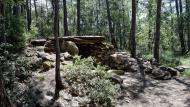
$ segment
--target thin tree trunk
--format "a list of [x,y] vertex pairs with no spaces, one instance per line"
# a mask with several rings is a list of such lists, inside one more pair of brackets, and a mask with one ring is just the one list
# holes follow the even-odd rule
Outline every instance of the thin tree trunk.
[[117,49],[117,45],[115,36],[114,35],[114,31],[113,27],[112,22],[110,11],[110,7],[109,2],[110,1],[106,0],[107,11],[107,15],[109,28],[109,32],[111,36],[111,40],[112,46],[113,44],[116,49]]
[[186,0],[186,24],[187,22],[186,27],[187,31],[188,45],[188,52],[190,49],[190,1],[188,0]]
[[172,1],[170,1],[170,6],[171,20],[171,37],[172,35],[171,44],[172,45],[171,48],[174,52],[175,50],[174,44],[175,46],[174,37],[174,29],[173,31],[174,27],[174,20],[172,15],[173,13]]
[[132,0],[132,16],[131,27],[130,42],[130,49],[132,57],[134,57],[135,59],[136,55],[136,42],[135,38],[136,32],[136,0]]
[[18,16],[19,16],[19,6],[16,2],[13,7],[13,15]]
[[37,21],[38,15],[36,2],[38,0],[34,0],[34,7],[35,11],[36,23]]
[[[0,38],[1,39],[0,42],[6,43],[5,29],[5,4],[2,2],[0,2],[0,21],[2,24],[2,31],[0,33],[2,34]],[[2,41],[1,42],[1,40],[2,40]]]
[[68,26],[67,17],[67,5],[66,0],[63,0],[63,4],[64,16],[64,36],[69,36]]
[[[181,45],[181,50],[182,54],[185,53],[186,49],[185,48],[185,43],[183,31],[183,22],[182,9],[182,4],[181,0],[179,2],[179,6],[178,4],[178,0],[175,0],[176,4],[176,8],[177,16],[178,23],[177,30],[179,34],[179,37]],[[180,12],[179,10],[180,8]]]
[[59,16],[59,0],[54,0],[54,30],[55,44],[56,56],[56,60],[55,75],[55,79],[56,83],[55,92],[54,98],[56,101],[59,97],[59,91],[63,89],[63,87],[60,75],[60,50],[58,36],[59,38],[59,18],[58,20]]
[[31,3],[30,0],[26,0],[26,4],[27,16],[27,28],[29,32],[31,29],[31,9],[30,11],[31,7],[31,5],[30,7]]
[[154,58],[155,58],[157,63],[159,63],[159,56],[160,42],[160,29],[161,23],[160,25],[161,19],[161,10],[162,0],[157,0],[157,9],[156,24],[156,32],[154,44]]
[[81,17],[80,8],[80,0],[77,0],[77,35],[80,36],[80,30],[81,32],[80,23],[80,15]]
[[153,8],[153,4],[152,0],[149,0],[148,5],[148,20],[149,24],[148,27],[149,25],[148,36],[149,41],[148,44],[148,49],[152,54],[152,40],[153,36],[152,27],[153,26],[152,23],[153,25],[152,20],[152,16]]

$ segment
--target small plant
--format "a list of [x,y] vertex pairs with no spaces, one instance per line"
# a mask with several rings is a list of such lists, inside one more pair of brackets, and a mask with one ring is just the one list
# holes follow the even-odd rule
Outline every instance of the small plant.
[[190,78],[190,69],[186,69],[184,73],[182,74],[185,78],[186,77]]
[[102,105],[109,106],[114,103],[114,101],[116,98],[119,87],[116,85],[114,85],[108,78],[111,76],[105,71],[105,67],[99,66],[101,65],[94,66],[93,64],[94,62],[92,58],[90,57],[86,59],[82,59],[79,57],[75,57],[74,60],[74,64],[72,65],[68,65],[64,66],[63,71],[63,73],[64,77],[71,87],[71,88],[75,90],[75,92],[78,92],[79,96],[86,96],[91,99],[91,104],[98,104]]
[[175,56],[171,51],[166,51],[161,54],[160,63],[164,65],[172,67],[176,67],[176,66],[180,65],[180,59]]

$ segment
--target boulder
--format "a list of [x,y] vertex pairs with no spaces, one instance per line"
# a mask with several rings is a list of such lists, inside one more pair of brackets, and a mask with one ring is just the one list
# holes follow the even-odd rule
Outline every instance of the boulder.
[[60,47],[61,52],[67,52],[74,56],[74,55],[78,55],[79,54],[79,50],[77,46],[74,42],[70,41],[63,41],[60,46]]
[[60,59],[61,62],[64,62],[65,60],[66,59],[62,56]]
[[37,46],[36,49],[36,51],[40,52],[44,52],[44,46]]
[[143,61],[142,67],[143,71],[148,74],[152,73],[152,68],[153,70],[151,63],[149,61],[145,61],[144,63]]
[[63,56],[65,60],[72,60],[73,58],[73,56],[67,52],[63,53],[61,53],[60,55],[62,58]]
[[129,65],[128,65],[131,72],[136,72],[140,71],[140,66],[136,63],[135,64]]
[[51,62],[47,61],[45,61],[44,63],[43,61],[42,67],[42,71],[47,71],[51,69],[53,67]]
[[119,75],[124,75],[125,71],[121,70],[109,70],[106,72],[111,73],[113,73]]
[[55,51],[54,46],[54,42],[50,40],[48,40],[44,45],[44,51],[47,52],[54,52]]
[[63,65],[68,65],[73,64],[73,61],[64,61],[60,63]]
[[122,84],[123,82],[123,80],[120,76],[116,75],[112,75],[109,79],[113,82],[117,84]]
[[39,58],[41,58],[45,61],[50,61],[55,62],[56,58],[56,55],[52,53],[38,52],[37,53]]
[[137,65],[138,63],[136,59],[134,58],[128,58],[125,60],[125,64],[129,65],[127,66]]
[[171,79],[172,75],[171,77],[171,73],[165,70],[158,68],[160,67],[156,67],[152,70],[152,74],[150,74],[154,77],[153,78],[160,80],[166,80]]
[[171,75],[172,76],[176,76],[180,73],[178,73],[179,71],[175,69],[174,68],[161,66],[160,69],[166,71],[168,71]]
[[45,42],[46,44],[46,39],[38,39],[34,40],[31,40],[31,44],[34,46],[44,46]]
[[184,72],[186,68],[182,66],[177,66],[179,67],[174,68],[180,72]]
[[127,59],[128,57],[129,59],[129,56],[124,54],[124,55],[121,53],[117,53],[110,55],[112,61],[116,64],[124,64]]

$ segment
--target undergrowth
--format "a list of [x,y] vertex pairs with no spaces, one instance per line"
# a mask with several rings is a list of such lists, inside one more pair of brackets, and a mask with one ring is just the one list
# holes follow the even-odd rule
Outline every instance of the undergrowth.
[[86,59],[82,59],[78,56],[74,58],[74,64],[72,65],[68,65],[64,66],[63,71],[64,77],[67,81],[71,87],[73,89],[77,92],[79,92],[80,96],[86,96],[90,99],[90,103],[93,104],[97,104],[106,106],[110,106],[114,103],[117,96],[117,94],[119,90],[119,86],[112,83],[109,79],[111,75],[110,75],[105,71],[105,67],[99,65],[95,66],[94,65],[93,59],[90,57]]

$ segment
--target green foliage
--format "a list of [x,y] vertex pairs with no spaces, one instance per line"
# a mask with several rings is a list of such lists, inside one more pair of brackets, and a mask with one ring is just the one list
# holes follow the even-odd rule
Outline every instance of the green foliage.
[[30,64],[29,63],[30,61],[25,57],[18,57],[18,55],[9,53],[9,48],[12,48],[10,44],[0,44],[0,73],[4,74],[3,75],[3,77],[5,84],[5,88],[7,92],[8,95],[13,103],[18,105],[20,107],[26,106],[28,102],[27,102],[30,97],[28,93],[27,95],[29,89],[26,85],[29,80],[31,76]]
[[13,45],[13,51],[16,51],[21,49],[25,47],[25,41],[24,30],[24,26],[22,17],[13,17],[13,15],[8,15],[6,23],[6,39],[8,43]]
[[109,80],[110,75],[105,71],[105,67],[103,67],[99,65],[96,68],[93,64],[93,59],[91,58],[84,59],[80,59],[80,57],[75,57],[75,60],[73,65],[67,65],[63,67],[63,73],[64,77],[71,87],[82,96],[86,95],[91,99],[91,103],[94,103],[104,105],[111,105],[114,101],[117,95],[118,89],[119,89],[117,85],[115,85],[111,82]]
[[190,69],[186,69],[184,73],[182,75],[185,77],[190,78]]
[[39,36],[38,28],[32,24],[31,26],[31,30],[29,32],[25,32],[24,35],[26,37],[26,41],[27,40],[33,39],[37,37],[38,34]]
[[172,53],[174,52],[169,51],[166,51],[162,52],[162,53],[160,57],[160,63],[164,65],[172,67],[176,67],[176,66],[180,65],[180,61],[179,57],[176,56]]

